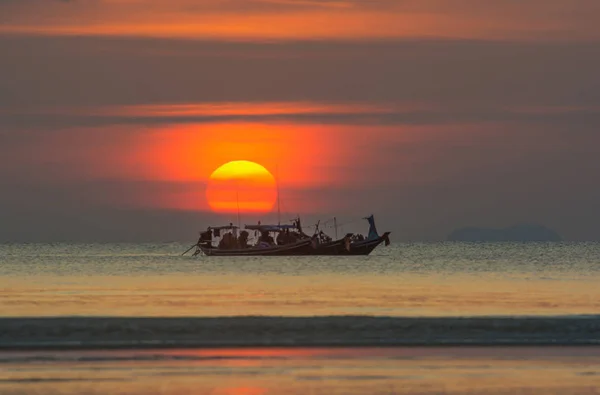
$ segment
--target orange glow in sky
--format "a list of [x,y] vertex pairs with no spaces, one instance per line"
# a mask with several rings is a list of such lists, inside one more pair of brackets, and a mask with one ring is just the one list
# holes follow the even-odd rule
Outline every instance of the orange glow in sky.
[[207,202],[212,210],[216,212],[234,212],[238,210],[242,212],[269,212],[273,207],[277,196],[276,183],[274,176],[264,167],[254,162],[242,160],[236,160],[222,165],[211,174],[206,191]]
[[[116,126],[109,129],[80,129],[78,133],[60,132],[39,139],[40,148],[32,145],[40,161],[52,160],[47,151],[41,149],[43,145],[62,141],[67,149],[61,151],[61,160],[73,169],[70,178],[78,180],[91,179],[128,181],[137,186],[134,193],[114,193],[101,199],[109,199],[112,205],[197,211],[236,212],[238,192],[241,212],[262,213],[273,211],[279,185],[282,212],[309,213],[328,210],[330,203],[321,196],[332,189],[359,185],[363,187],[388,173],[382,171],[375,177],[363,170],[365,163],[386,167],[386,159],[376,154],[371,155],[366,147],[384,137],[398,142],[425,135],[391,127],[371,127],[367,133],[359,126],[312,124],[227,122],[229,123],[177,123],[147,127]],[[232,170],[226,166],[215,172],[222,165],[241,160],[251,162],[268,170],[261,175],[245,165]],[[410,166],[394,169],[396,176],[410,173]],[[406,151],[403,156],[411,161],[410,153]],[[335,205],[339,208],[343,201],[336,201]],[[251,194],[249,188],[257,188]],[[306,191],[313,194],[307,198]]]
[[102,0],[91,2],[45,2],[42,10],[38,4],[22,5],[14,11],[10,23],[0,24],[0,33],[15,34],[168,37],[174,38],[254,40],[275,39],[379,39],[419,37],[510,39],[531,39],[547,37],[599,37],[592,17],[569,18],[565,8],[577,11],[577,5],[567,5],[565,0],[548,0],[545,13],[540,13],[536,2],[512,2],[490,3],[464,0],[462,5],[446,0],[404,2],[389,0],[376,2],[362,1],[244,1],[199,1],[182,0],[162,1]]
[[278,168],[278,177],[282,186],[287,185],[302,187],[320,185],[328,181],[327,174],[312,172],[312,164],[325,157],[327,150],[330,150],[329,158],[333,158],[335,153],[331,148],[326,126],[308,125],[242,123],[225,123],[221,124],[205,124],[175,125],[155,130],[140,138],[135,161],[145,164],[142,170],[147,179],[181,182],[197,181],[206,183],[214,170],[221,165],[230,161],[245,160],[258,163],[270,170]]
[[[163,127],[149,131],[138,138],[134,153],[120,167],[120,175],[125,168],[130,174],[126,177],[150,181],[197,186],[195,190],[181,190],[165,196],[148,196],[146,205],[188,210],[227,212],[237,212],[237,190],[240,200],[240,212],[264,212],[271,211],[277,195],[275,179],[269,172],[276,173],[282,196],[292,191],[308,188],[318,188],[333,183],[335,179],[326,166],[329,162],[338,163],[342,161],[335,136],[327,132],[331,127],[316,125],[268,124],[252,123],[232,123],[212,124],[182,124]],[[236,167],[233,173],[228,166],[215,174],[215,169],[224,164],[242,160],[255,163],[269,170],[260,175],[247,166]],[[243,182],[234,176],[235,171],[243,177]],[[256,188],[255,192],[250,193],[250,187]],[[281,204],[293,205],[287,200]],[[294,205],[294,211],[303,209]],[[232,178],[225,181],[224,174]]]

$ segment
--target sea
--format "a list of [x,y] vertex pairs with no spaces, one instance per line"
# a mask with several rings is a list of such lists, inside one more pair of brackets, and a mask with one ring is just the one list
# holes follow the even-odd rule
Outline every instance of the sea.
[[388,247],[381,246],[367,257],[212,257],[181,255],[190,245],[177,243],[155,244],[6,244],[0,245],[0,394],[217,394],[222,395],[311,394],[600,394],[600,243],[394,243]]

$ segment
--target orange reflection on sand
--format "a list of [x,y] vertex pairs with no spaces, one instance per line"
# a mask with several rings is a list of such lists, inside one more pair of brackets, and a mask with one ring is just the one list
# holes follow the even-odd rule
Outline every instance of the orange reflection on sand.
[[266,390],[264,388],[256,387],[249,387],[245,386],[243,387],[239,387],[221,388],[217,389],[210,394],[212,395],[261,395],[266,393]]

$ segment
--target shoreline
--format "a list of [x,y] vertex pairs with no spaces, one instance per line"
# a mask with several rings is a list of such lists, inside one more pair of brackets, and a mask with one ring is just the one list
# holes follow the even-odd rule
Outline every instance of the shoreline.
[[403,343],[381,345],[371,344],[238,344],[210,344],[206,343],[190,344],[180,344],[172,345],[166,344],[108,345],[104,344],[92,345],[72,345],[66,344],[44,345],[0,345],[0,353],[5,352],[83,351],[135,351],[192,349],[217,350],[252,349],[358,349],[417,349],[421,348],[430,349],[501,349],[506,348],[515,349],[534,348],[553,349],[586,348],[600,349],[600,342],[594,343],[568,343],[563,344],[551,343],[499,343],[495,344],[475,343],[455,343],[435,344]]
[[522,347],[527,346],[545,347],[558,346],[600,346],[600,315],[587,316],[537,317],[418,317],[327,316],[313,317],[286,317],[252,316],[230,317],[80,317],[0,318],[0,350],[99,349],[202,348],[303,347],[433,347],[437,346],[450,347],[462,346],[477,347],[510,346]]

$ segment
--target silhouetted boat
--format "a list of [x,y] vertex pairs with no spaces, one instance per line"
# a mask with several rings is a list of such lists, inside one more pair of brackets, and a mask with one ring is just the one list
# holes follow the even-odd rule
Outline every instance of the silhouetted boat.
[[[232,225],[217,227],[210,227],[203,233],[195,246],[196,250],[193,255],[203,254],[209,256],[292,256],[313,255],[318,245],[313,238],[303,233],[300,220],[299,218],[291,225],[246,225],[244,230],[238,234],[239,227]],[[255,245],[248,245],[248,230],[261,233]],[[220,238],[218,246],[213,246],[213,231],[215,237]],[[275,240],[270,234],[277,235]]]
[[[194,257],[202,253],[208,256],[305,256],[309,255],[316,256],[322,255],[329,256],[367,255],[382,243],[389,245],[389,231],[379,237],[375,225],[374,216],[366,218],[370,223],[369,233],[366,239],[356,236],[351,233],[346,234],[344,238],[333,241],[321,232],[309,237],[304,233],[299,218],[291,225],[246,225],[244,231],[240,232],[238,237],[239,227],[232,225],[217,227],[209,227],[206,232],[201,233],[201,237],[196,244],[189,249],[186,253],[195,247]],[[248,230],[261,233],[255,245],[248,245]],[[220,239],[218,246],[213,246],[213,231],[215,237]],[[276,241],[270,234],[276,234]]]
[[377,247],[384,242],[386,246],[389,245],[389,234],[392,232],[387,232],[382,235],[377,237],[377,238],[369,240],[369,239],[364,240],[350,243],[350,248],[342,251],[337,255],[368,255]]
[[314,255],[339,255],[343,256],[358,255],[368,255],[378,246],[384,242],[386,246],[390,244],[389,236],[391,232],[387,232],[380,236],[377,231],[373,214],[369,217],[364,218],[368,221],[370,226],[368,235],[366,239],[359,239],[354,235],[352,233],[346,234],[344,238],[328,243],[321,244],[318,246]]

